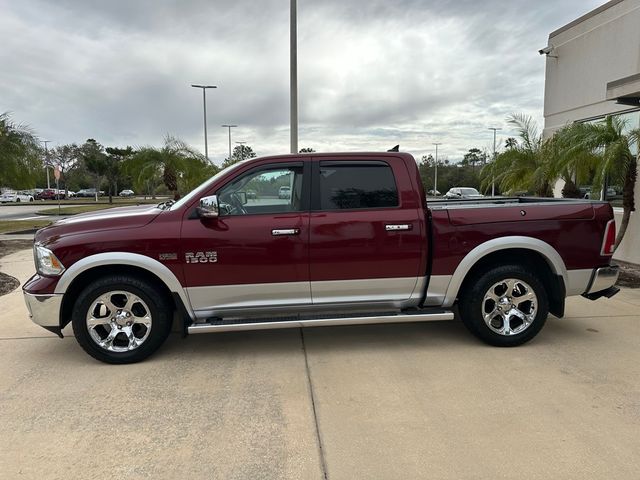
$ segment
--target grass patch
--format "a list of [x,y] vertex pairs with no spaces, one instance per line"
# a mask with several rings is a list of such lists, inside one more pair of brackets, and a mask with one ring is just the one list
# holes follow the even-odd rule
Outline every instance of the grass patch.
[[0,233],[7,233],[18,232],[42,228],[50,224],[51,222],[47,220],[8,220],[4,221],[0,220]]
[[117,207],[123,205],[95,204],[93,205],[87,205],[65,206],[58,209],[58,207],[54,207],[41,210],[34,212],[38,215],[73,215],[77,214],[90,212],[112,208]]

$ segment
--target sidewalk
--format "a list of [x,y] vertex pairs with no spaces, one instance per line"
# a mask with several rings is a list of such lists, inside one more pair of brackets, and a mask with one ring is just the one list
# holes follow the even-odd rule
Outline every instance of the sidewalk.
[[[305,329],[238,333],[194,336],[183,340],[176,334],[152,359],[136,365],[110,366],[96,362],[82,351],[66,328],[63,341],[28,321],[20,290],[0,298],[0,459],[0,479],[28,478],[281,479],[444,479],[549,478],[636,479],[640,470],[640,290],[623,289],[614,299],[592,302],[578,297],[568,300],[566,319],[550,318],[540,335],[530,344],[512,349],[490,348],[476,341],[459,322]],[[27,250],[0,259],[0,270],[24,281],[33,271],[31,252]]]

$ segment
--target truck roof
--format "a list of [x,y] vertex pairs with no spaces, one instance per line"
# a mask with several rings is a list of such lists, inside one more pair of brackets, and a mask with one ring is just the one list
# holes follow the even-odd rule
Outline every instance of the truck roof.
[[371,151],[367,152],[318,152],[308,153],[286,154],[257,157],[262,160],[289,158],[294,159],[314,157],[320,157],[325,158],[329,157],[344,158],[355,158],[373,156],[380,158],[381,157],[409,158],[413,160],[414,158],[410,153],[404,152],[380,152]]

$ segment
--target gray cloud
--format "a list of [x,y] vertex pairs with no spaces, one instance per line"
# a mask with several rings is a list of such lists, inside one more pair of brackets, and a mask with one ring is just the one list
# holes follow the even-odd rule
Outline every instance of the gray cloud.
[[[248,141],[260,155],[288,151],[288,1],[98,1],[64,0],[56,2],[28,1],[5,3],[0,23],[4,43],[0,51],[0,111],[12,110],[17,120],[28,122],[41,136],[57,143],[80,142],[91,136],[108,145],[160,144],[164,133],[177,134],[198,148],[203,148],[201,92],[188,86],[197,81],[217,84],[219,89],[207,92],[210,156],[219,163],[227,153],[226,131],[218,126],[229,121],[240,125],[233,133],[235,140]],[[396,144],[418,156],[430,152],[433,141],[443,141],[442,152],[455,161],[470,147],[488,148],[493,141],[487,126],[504,126],[503,137],[510,135],[504,120],[509,113],[522,112],[542,121],[544,62],[536,50],[546,44],[548,33],[602,3],[596,0],[555,2],[443,0],[381,0],[323,1],[299,0],[300,146],[311,146],[318,150],[382,150]]]

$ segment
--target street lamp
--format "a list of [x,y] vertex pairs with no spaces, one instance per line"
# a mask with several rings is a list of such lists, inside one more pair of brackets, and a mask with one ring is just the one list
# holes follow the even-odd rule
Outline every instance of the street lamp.
[[495,173],[496,149],[496,133],[498,130],[502,130],[501,128],[493,127],[489,127],[488,129],[493,131],[493,160],[494,164],[492,166],[492,190],[491,197],[495,196]]
[[230,160],[232,155],[231,142],[231,128],[234,128],[238,126],[239,125],[235,125],[225,124],[220,126],[223,127],[228,128],[228,136],[229,156],[229,160]]
[[247,143],[246,141],[237,141],[236,144],[240,145],[240,153],[241,161],[244,160],[244,152],[243,145]]
[[205,156],[208,162],[209,160],[208,154],[207,131],[207,125],[206,102],[206,89],[217,88],[217,86],[209,85],[205,85],[191,84],[192,87],[202,89],[203,96],[204,128],[205,153]]
[[441,143],[433,143],[434,146],[435,144],[435,164],[434,185],[434,193],[433,191],[434,196],[437,196],[437,176],[438,156],[438,146],[443,144]]
[[47,189],[50,189],[49,164],[48,149],[47,144],[51,142],[52,141],[46,140],[41,140],[43,141],[41,142],[45,144],[45,168],[47,176]]
[[290,135],[291,153],[295,154],[298,153],[298,102],[297,79],[297,0],[290,0],[290,120],[291,124],[290,129]]

